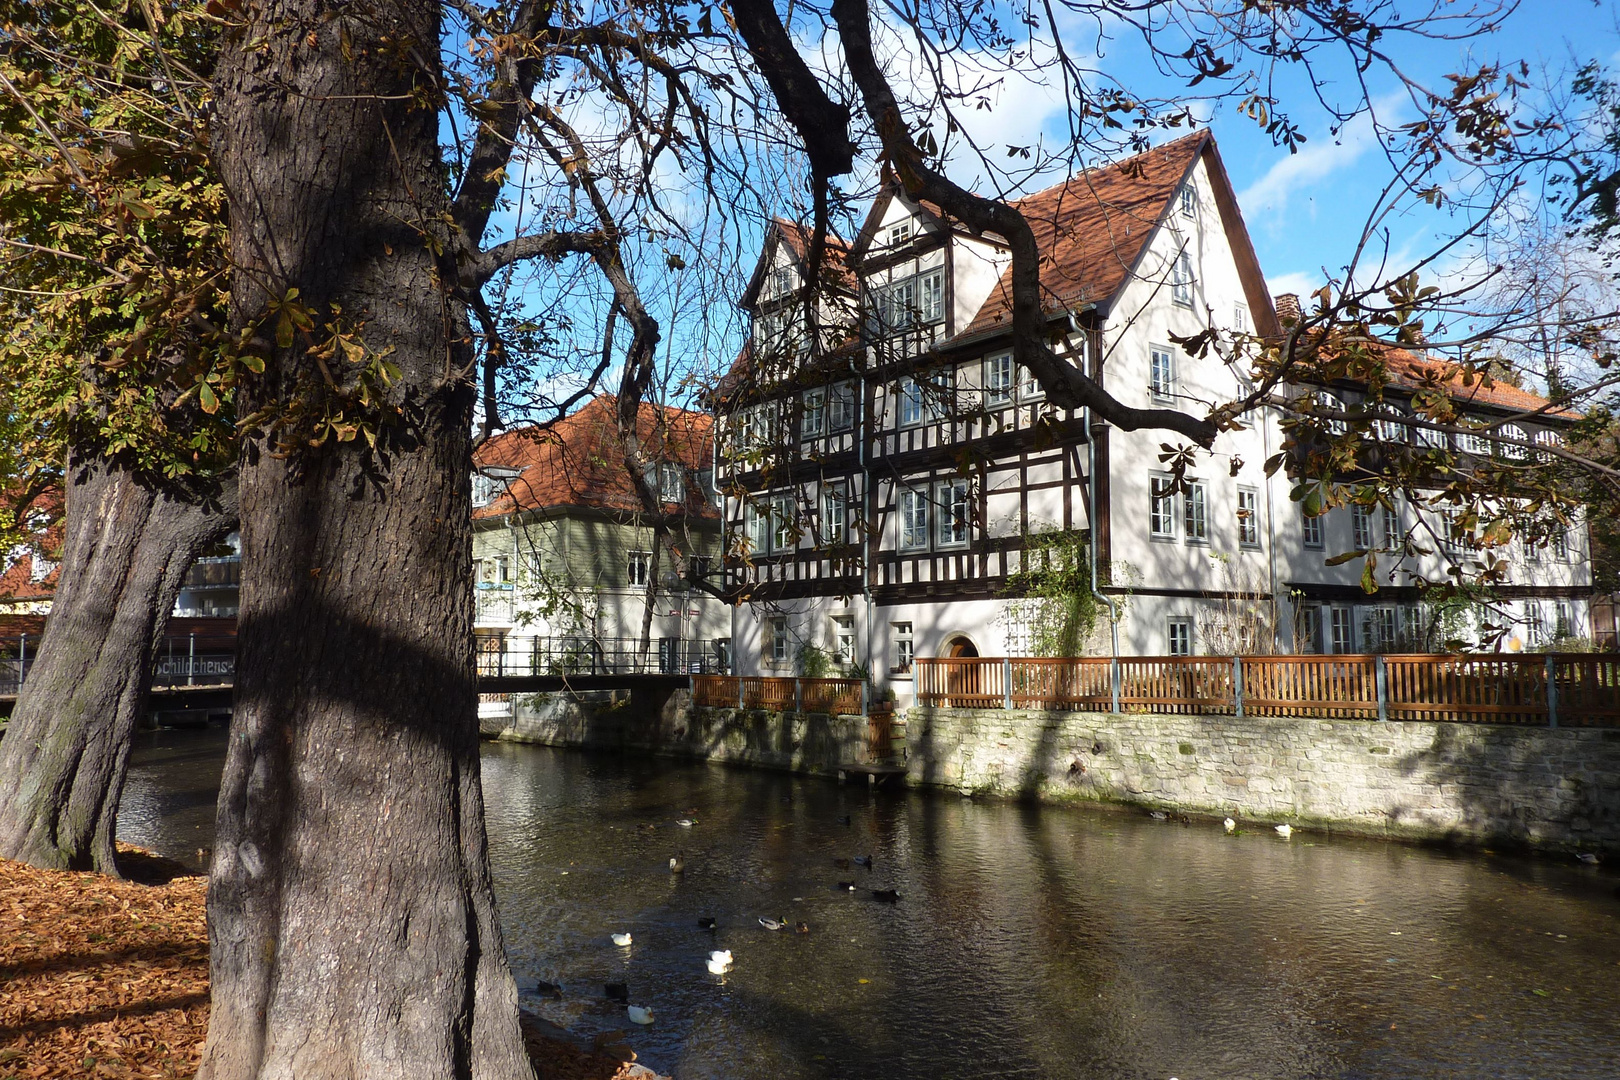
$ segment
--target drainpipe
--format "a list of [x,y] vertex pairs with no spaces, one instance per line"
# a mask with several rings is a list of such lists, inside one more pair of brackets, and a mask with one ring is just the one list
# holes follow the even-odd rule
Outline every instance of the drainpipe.
[[1087,436],[1088,457],[1087,472],[1088,496],[1088,526],[1090,553],[1090,584],[1093,595],[1102,600],[1109,608],[1111,639],[1111,656],[1116,662],[1119,655],[1118,624],[1120,616],[1117,604],[1112,598],[1100,592],[1098,585],[1098,557],[1099,549],[1097,519],[1095,441],[1091,424],[1091,410],[1089,406],[1083,408],[1083,427]]
[[[873,633],[872,570],[869,555],[868,529],[873,518],[872,508],[872,486],[868,469],[866,445],[868,432],[865,394],[866,382],[863,374],[857,372],[857,405],[859,411],[856,429],[859,469],[863,484],[862,499],[862,514],[863,524],[862,537],[863,557],[862,561],[863,595],[866,629],[865,653],[868,685],[872,683],[877,674],[873,665],[875,658]],[[863,716],[870,711],[864,705],[867,700],[867,692],[863,689]],[[851,368],[856,368],[852,357]]]

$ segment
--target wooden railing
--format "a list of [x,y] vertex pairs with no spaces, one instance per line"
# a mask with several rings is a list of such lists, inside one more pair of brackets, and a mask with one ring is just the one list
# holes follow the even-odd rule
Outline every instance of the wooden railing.
[[1072,711],[1125,711],[1188,714],[1392,720],[1428,720],[1564,726],[1620,726],[1620,656],[1589,654],[1537,654],[1529,655],[1316,655],[1229,657],[1019,658],[917,659],[913,670],[918,704],[958,708],[1033,708]]
[[857,679],[774,677],[749,677],[697,675],[692,677],[693,705],[701,707],[761,709],[766,710],[858,715],[863,713],[862,681]]

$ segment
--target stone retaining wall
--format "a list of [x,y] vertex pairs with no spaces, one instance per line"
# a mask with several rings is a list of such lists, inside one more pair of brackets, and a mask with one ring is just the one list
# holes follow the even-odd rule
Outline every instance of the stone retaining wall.
[[912,708],[907,737],[908,777],[911,783],[1000,796],[1065,801],[1096,800],[1401,838],[1523,844],[1565,850],[1620,852],[1620,730],[1531,728],[1470,724],[950,709]]
[[690,692],[680,689],[663,701],[642,700],[626,693],[514,695],[511,718],[483,721],[483,734],[501,740],[566,747],[644,753],[722,761],[813,774],[836,775],[839,765],[861,759],[866,722],[860,717],[690,707]]

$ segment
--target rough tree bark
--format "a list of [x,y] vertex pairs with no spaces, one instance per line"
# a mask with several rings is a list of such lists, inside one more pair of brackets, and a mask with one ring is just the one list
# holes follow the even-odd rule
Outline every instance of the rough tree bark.
[[43,867],[92,870],[117,875],[114,852],[117,813],[133,731],[146,706],[155,651],[164,632],[188,568],[203,549],[223,538],[235,524],[234,482],[212,499],[189,499],[182,493],[160,490],[108,458],[97,456],[68,463],[64,549],[59,581],[39,652],[21,691],[7,735],[0,743],[0,856]]
[[[491,887],[480,785],[473,658],[470,499],[473,362],[464,313],[449,294],[448,207],[437,147],[438,0],[377,0],[363,4],[272,0],[246,9],[217,72],[217,155],[231,200],[234,325],[250,329],[295,287],[314,324],[292,344],[263,342],[266,372],[243,389],[242,413],[260,418],[244,444],[241,474],[243,573],[235,720],[222,785],[209,893],[212,1008],[200,1079],[530,1077]],[[331,323],[399,368],[377,412],[352,395],[358,368],[341,349],[316,357]],[[376,450],[361,436],[342,441],[320,423],[338,410],[375,428]]]

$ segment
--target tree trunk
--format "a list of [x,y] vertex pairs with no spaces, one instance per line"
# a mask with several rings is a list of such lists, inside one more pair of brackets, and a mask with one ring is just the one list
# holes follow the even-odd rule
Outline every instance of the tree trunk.
[[57,869],[91,869],[116,876],[114,852],[117,813],[133,731],[147,703],[155,651],[165,630],[186,573],[200,551],[223,538],[235,522],[234,487],[218,500],[189,502],[174,493],[161,491],[111,460],[97,456],[69,461],[64,549],[58,585],[37,658],[21,690],[8,733],[0,743],[0,856]]
[[[253,330],[294,287],[313,324],[289,348],[271,325],[261,332],[267,369],[244,390],[243,414],[260,416],[261,429],[244,443],[241,475],[243,574],[235,721],[222,784],[209,895],[212,1009],[199,1080],[532,1077],[517,1024],[516,995],[494,907],[481,796],[473,661],[470,496],[473,384],[465,316],[448,292],[447,202],[437,145],[437,0],[383,0],[365,5],[275,0],[246,12],[246,24],[228,44],[217,77],[216,153],[231,200],[234,325]],[[353,394],[359,369],[340,348],[317,360],[335,324],[397,367],[378,409]],[[339,412],[369,429],[343,442],[321,419]]]

